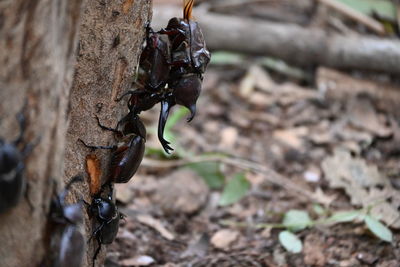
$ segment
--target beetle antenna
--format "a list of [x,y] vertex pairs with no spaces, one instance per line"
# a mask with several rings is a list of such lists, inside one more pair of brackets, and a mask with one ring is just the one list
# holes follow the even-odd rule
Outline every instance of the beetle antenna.
[[183,0],[183,6],[184,4],[183,12],[183,16],[185,20],[189,20],[193,17],[191,16],[194,2],[194,0]]

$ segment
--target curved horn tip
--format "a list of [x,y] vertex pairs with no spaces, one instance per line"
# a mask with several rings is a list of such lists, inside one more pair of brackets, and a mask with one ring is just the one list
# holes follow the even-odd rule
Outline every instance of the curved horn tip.
[[187,122],[188,122],[192,121],[196,114],[196,105],[194,105],[196,104],[192,105],[189,107],[188,108],[190,111],[191,112],[190,117],[187,118]]

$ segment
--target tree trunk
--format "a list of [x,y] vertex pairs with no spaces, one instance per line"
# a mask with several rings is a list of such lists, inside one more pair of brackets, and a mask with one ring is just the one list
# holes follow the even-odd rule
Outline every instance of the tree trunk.
[[[85,159],[88,154],[95,154],[100,160],[104,178],[107,174],[110,151],[104,150],[91,151],[82,145],[77,139],[83,139],[87,144],[100,145],[110,145],[115,144],[112,133],[103,131],[97,124],[96,116],[98,116],[102,124],[115,128],[118,121],[127,110],[126,101],[117,102],[114,100],[125,91],[131,89],[135,71],[144,38],[145,23],[150,19],[151,11],[151,1],[118,0],[120,1],[88,1],[84,11],[81,24],[77,63],[70,98],[69,128],[67,132],[64,179],[68,180],[72,176],[85,172]],[[90,203],[91,199],[88,187],[89,178],[76,194],[76,199],[83,198]],[[87,263],[92,264],[92,258],[98,242],[94,239],[88,246]],[[88,239],[94,230],[95,222],[87,217],[85,226]],[[96,265],[104,261],[104,253],[100,253],[96,260]]]
[[[0,249],[0,266],[4,267],[29,266],[38,266],[42,261],[48,248],[46,243],[48,212],[49,206],[55,183],[61,184],[66,126],[66,111],[68,99],[69,87],[72,77],[75,52],[81,7],[81,0],[58,1],[54,0],[13,0],[0,2],[0,60],[1,64],[0,75],[0,136],[7,141],[12,141],[17,136],[19,129],[15,116],[21,110],[26,100],[27,104],[25,114],[28,122],[25,134],[29,142],[40,141],[26,160],[25,177],[28,183],[27,198],[23,198],[18,206],[0,215],[0,234],[2,242]],[[30,201],[34,205],[32,210],[28,204]]]
[[[151,1],[120,0],[116,1],[99,0],[95,1],[70,0],[66,1],[54,0],[15,0],[0,2],[0,61],[2,66],[0,70],[0,136],[10,142],[18,133],[18,126],[15,117],[27,99],[27,113],[28,123],[26,135],[29,142],[40,141],[26,160],[26,177],[28,181],[28,201],[24,198],[16,207],[0,216],[0,234],[2,238],[0,249],[0,266],[39,266],[49,253],[50,245],[48,241],[51,233],[47,228],[49,205],[56,183],[61,188],[62,180],[66,181],[76,174],[85,174],[85,157],[90,151],[77,142],[78,137],[92,144],[107,144],[113,142],[112,135],[98,129],[94,115],[99,116],[103,124],[114,126],[126,109],[126,102],[117,103],[113,100],[131,86],[144,35],[144,26],[151,16]],[[74,202],[83,198],[90,203],[91,199],[86,183],[74,185],[68,200]],[[95,246],[89,244],[83,266],[91,266]],[[100,158],[104,172],[107,168],[108,151],[99,151],[95,154]],[[93,231],[93,223],[87,216],[85,222],[87,240]],[[99,267],[105,258],[101,252],[96,262]],[[78,32],[80,41],[77,49],[77,40]],[[30,209],[29,202],[33,203],[33,210]]]

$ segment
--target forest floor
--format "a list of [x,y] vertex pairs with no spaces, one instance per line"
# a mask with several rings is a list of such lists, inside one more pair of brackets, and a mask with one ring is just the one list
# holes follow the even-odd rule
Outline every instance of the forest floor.
[[[158,117],[156,110],[141,115],[148,126],[147,154],[139,171],[129,184],[117,185],[117,199],[120,209],[126,216],[122,221],[116,241],[108,247],[106,266],[352,266],[370,266],[391,267],[400,266],[400,147],[399,86],[389,75],[334,70],[322,67],[301,72],[300,76],[267,68],[261,63],[260,58],[238,57],[222,53],[215,53],[216,57],[206,73],[195,119],[188,124],[185,119],[188,114],[177,108],[170,118],[171,129],[167,129],[167,138],[175,149],[171,157],[164,156],[155,134]],[[302,242],[301,252],[293,253],[284,248],[280,234],[287,230],[296,237],[289,246]],[[393,235],[391,242],[384,241],[386,232],[371,225],[366,217],[378,220],[389,228]],[[298,220],[292,225],[286,223],[294,209]]]

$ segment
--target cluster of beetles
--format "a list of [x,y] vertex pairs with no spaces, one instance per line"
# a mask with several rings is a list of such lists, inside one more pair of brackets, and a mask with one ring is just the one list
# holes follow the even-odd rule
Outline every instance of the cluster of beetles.
[[[164,130],[170,110],[175,105],[182,105],[190,110],[189,122],[194,118],[196,111],[196,103],[200,94],[203,75],[210,60],[210,54],[206,47],[203,35],[197,22],[192,19],[191,14],[194,0],[184,0],[183,18],[171,18],[167,26],[156,33],[147,23],[145,45],[140,57],[136,84],[136,88],[123,94],[117,101],[126,96],[130,96],[127,104],[129,112],[118,123],[116,128],[106,127],[97,118],[99,127],[113,132],[118,144],[114,146],[97,146],[87,145],[84,141],[80,140],[88,149],[111,149],[112,153],[107,178],[99,191],[93,195],[91,203],[83,202],[91,218],[95,218],[96,226],[89,239],[97,239],[98,245],[93,257],[93,267],[102,244],[109,244],[113,242],[118,231],[119,221],[123,217],[113,200],[113,183],[127,183],[138,169],[144,155],[146,136],[146,130],[139,116],[142,111],[148,110],[160,102],[161,107],[158,125],[158,138],[165,152],[169,153],[173,150],[168,141],[163,138]],[[64,191],[59,194],[54,194],[50,209],[50,219],[56,226],[59,236],[55,244],[56,252],[52,260],[51,266],[81,266],[85,249],[85,240],[81,230],[84,216],[81,207],[81,203],[65,204],[65,198],[72,185],[83,180],[80,176],[76,176],[66,185]],[[17,116],[21,127],[21,132],[17,139],[8,143],[0,139],[0,213],[5,212],[16,205],[25,191],[24,160],[33,148],[33,144],[23,145],[23,136],[25,125],[23,112]],[[106,197],[103,196],[107,187],[108,192]]]

